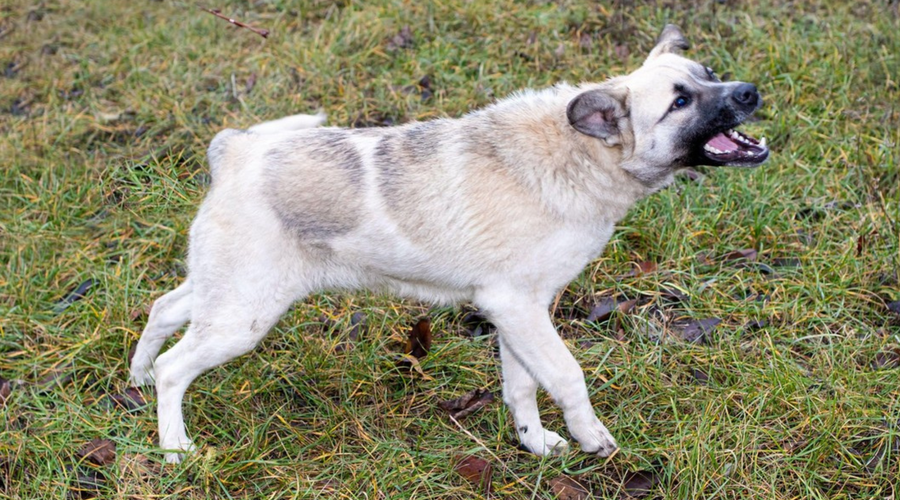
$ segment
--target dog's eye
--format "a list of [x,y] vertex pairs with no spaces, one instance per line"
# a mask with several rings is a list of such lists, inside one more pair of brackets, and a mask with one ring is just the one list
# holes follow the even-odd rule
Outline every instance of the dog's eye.
[[686,96],[680,96],[676,98],[671,107],[672,110],[680,109],[690,104],[690,98]]

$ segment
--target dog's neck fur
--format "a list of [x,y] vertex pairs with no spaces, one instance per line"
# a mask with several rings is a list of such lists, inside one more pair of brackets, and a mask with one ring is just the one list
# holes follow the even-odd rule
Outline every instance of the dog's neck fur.
[[[575,87],[565,83],[539,91],[524,91],[476,113],[488,113],[494,126],[486,130],[487,137],[514,177],[531,191],[539,194],[542,203],[550,212],[562,219],[584,223],[614,223],[624,217],[627,210],[642,198],[658,190],[661,186],[649,185],[631,173],[621,168],[628,144],[607,145],[604,141],[580,133],[569,124],[566,115],[566,105],[577,93],[606,84],[595,84]],[[560,150],[559,143],[578,145],[570,150]],[[602,222],[596,220],[599,213],[604,214]],[[546,164],[536,159],[551,158]],[[547,169],[552,169],[552,175],[547,175]]]

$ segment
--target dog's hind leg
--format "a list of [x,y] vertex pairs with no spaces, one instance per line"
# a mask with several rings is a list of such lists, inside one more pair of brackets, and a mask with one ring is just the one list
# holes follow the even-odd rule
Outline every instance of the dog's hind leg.
[[153,362],[165,341],[170,337],[190,319],[192,298],[192,284],[189,278],[178,287],[155,301],[151,309],[147,323],[136,347],[131,361],[129,382],[133,386],[149,385],[153,383]]
[[[240,297],[216,296],[214,305],[210,304],[213,300],[200,300],[199,295],[195,300],[191,324],[181,340],[157,359],[155,368],[158,410],[159,444],[166,451],[166,462],[175,463],[182,459],[182,452],[192,451],[194,447],[186,432],[182,410],[183,396],[193,380],[205,371],[225,363],[253,349],[286,310],[292,301],[288,295],[267,290],[252,298],[251,290],[240,290]],[[256,290],[265,289],[261,285]]]
[[512,412],[518,436],[522,445],[536,455],[543,456],[561,454],[567,450],[569,444],[556,433],[545,429],[541,423],[536,397],[538,384],[505,344],[504,338],[500,336],[500,349],[503,384],[503,400]]

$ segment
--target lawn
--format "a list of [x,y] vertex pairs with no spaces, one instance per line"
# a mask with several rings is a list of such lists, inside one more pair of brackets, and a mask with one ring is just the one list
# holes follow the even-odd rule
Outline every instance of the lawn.
[[[473,498],[900,499],[900,245],[900,18],[897,1],[783,1],[596,2],[574,1],[227,0],[209,5],[185,1],[10,1],[0,11],[0,498],[252,498],[469,499]],[[154,394],[127,390],[127,360],[154,300],[183,280],[187,229],[208,183],[204,149],[216,132],[294,113],[325,110],[332,125],[366,127],[461,115],[524,87],[607,78],[637,68],[668,21],[681,26],[692,45],[691,55],[726,78],[757,83],[766,103],[744,130],[768,138],[773,157],[759,169],[697,169],[631,210],[603,254],[560,296],[553,312],[560,332],[584,369],[595,407],[622,447],[606,460],[572,450],[566,456],[540,459],[519,449],[511,417],[501,403],[496,338],[467,308],[437,308],[377,294],[321,293],[295,305],[256,351],[197,379],[186,396],[185,420],[200,450],[180,465],[164,465],[158,449]],[[400,365],[409,331],[421,317],[430,317],[433,346],[413,370]],[[493,391],[496,400],[456,422],[438,404],[478,389]],[[565,434],[561,413],[542,392],[541,406],[546,427]],[[490,464],[490,489],[466,471],[477,458]],[[205,5],[270,34],[267,38],[203,11]],[[602,315],[614,297],[623,306]],[[565,480],[582,485],[560,494]]]

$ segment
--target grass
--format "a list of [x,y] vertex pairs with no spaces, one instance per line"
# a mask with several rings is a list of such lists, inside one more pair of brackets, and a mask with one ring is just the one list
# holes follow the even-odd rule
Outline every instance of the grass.
[[[612,2],[444,2],[272,0],[217,3],[225,14],[273,32],[267,40],[207,14],[192,2],[11,1],[0,9],[0,377],[12,382],[0,414],[0,498],[481,498],[489,495],[453,472],[452,456],[472,453],[493,463],[493,498],[553,498],[549,481],[563,474],[577,478],[600,498],[617,498],[629,471],[655,470],[660,480],[648,498],[819,499],[896,498],[900,478],[900,322],[884,303],[899,300],[900,238],[900,40],[897,2]],[[577,453],[543,460],[517,450],[511,416],[495,402],[455,426],[436,405],[475,388],[501,389],[493,337],[467,338],[459,309],[439,309],[375,295],[322,294],[296,305],[255,353],[209,373],[193,384],[186,400],[187,425],[202,448],[181,466],[161,466],[153,405],[129,411],[106,404],[126,388],[127,356],[146,320],[140,312],[182,279],[187,228],[206,186],[204,148],[216,131],[297,112],[327,111],[331,124],[363,127],[462,114],[522,87],[603,78],[637,68],[665,22],[681,24],[693,46],[691,55],[732,78],[757,82],[767,103],[747,130],[768,137],[774,153],[768,165],[754,171],[707,169],[701,183],[682,178],[673,187],[639,204],[622,223],[603,256],[569,287],[557,309],[557,324],[586,373],[596,408],[623,447],[610,461]],[[395,367],[409,326],[426,313],[432,318],[436,345],[421,366],[427,377]],[[629,313],[599,324],[585,321],[585,308],[609,294],[653,296]],[[722,318],[703,345],[679,341],[669,328],[675,318]],[[98,437],[116,443],[115,463],[98,467],[78,456],[80,447]],[[369,328],[345,350],[351,315],[364,312]],[[550,429],[563,429],[560,412],[542,395],[545,421]],[[664,308],[661,292],[674,287],[690,295],[690,300]],[[749,248],[759,253],[751,264],[721,260],[730,251]],[[63,310],[60,300],[89,278],[95,284]],[[656,273],[621,278],[644,260],[658,264]],[[430,76],[432,97],[417,81]]]

